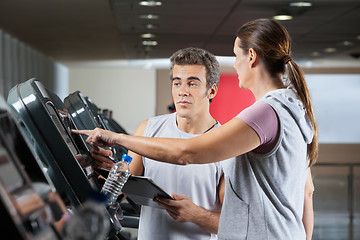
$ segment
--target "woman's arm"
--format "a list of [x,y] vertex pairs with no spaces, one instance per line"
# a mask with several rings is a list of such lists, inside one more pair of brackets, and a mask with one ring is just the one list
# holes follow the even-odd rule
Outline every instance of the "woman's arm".
[[313,202],[313,197],[314,187],[311,174],[310,167],[309,169],[305,185],[304,206],[303,215],[303,219],[302,219],[304,226],[306,234],[306,240],[311,240],[312,238],[313,229],[314,225],[314,221]]
[[[92,156],[95,161],[95,165],[96,167],[101,169],[110,170],[114,164],[114,162],[108,158],[110,157],[108,156],[112,156],[112,154],[111,150],[101,148],[97,148],[97,150],[92,150],[91,153]],[[142,160],[142,156],[130,151],[128,151],[128,155],[130,155],[133,159],[130,164],[131,175],[132,174],[137,176],[142,174],[144,168]],[[136,136],[143,136],[144,134],[147,123],[147,120],[144,120],[138,127],[135,131],[134,134]]]
[[260,145],[260,139],[256,132],[248,125],[243,121],[237,118],[235,118],[218,128],[196,137],[188,139],[156,138],[151,138],[139,136],[132,136],[123,134],[119,134],[100,129],[90,130],[72,130],[76,133],[87,135],[90,137],[86,140],[95,150],[99,147],[107,147],[117,145],[121,145],[130,150],[140,155],[159,161],[183,165],[190,164],[199,164],[215,162],[237,156],[250,151]]

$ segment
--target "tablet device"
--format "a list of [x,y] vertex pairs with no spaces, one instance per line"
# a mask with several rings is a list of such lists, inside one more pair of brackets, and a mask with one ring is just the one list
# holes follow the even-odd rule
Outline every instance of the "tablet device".
[[156,197],[160,197],[170,199],[174,199],[156,184],[152,180],[151,178],[140,176],[135,176],[131,175],[128,180],[123,187],[122,192],[127,196],[133,201],[138,204],[157,208],[161,208],[157,203],[152,200]]

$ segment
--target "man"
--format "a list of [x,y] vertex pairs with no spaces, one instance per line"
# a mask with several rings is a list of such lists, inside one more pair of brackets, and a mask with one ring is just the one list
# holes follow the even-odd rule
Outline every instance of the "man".
[[[143,175],[153,179],[161,188],[170,193],[175,200],[159,199],[154,200],[163,208],[159,209],[142,205],[138,235],[138,239],[207,239],[216,238],[224,189],[223,173],[221,165],[217,163],[200,165],[179,166],[155,161],[141,156],[133,152],[128,152],[133,159],[130,165],[131,173],[135,175]],[[210,115],[209,110],[210,103],[217,93],[220,73],[219,65],[213,54],[198,48],[186,48],[175,52],[170,59],[171,67],[172,95],[177,113],[158,116],[145,121],[140,124],[134,135],[155,137],[190,138],[206,132],[218,127],[219,123]],[[102,149],[98,152],[91,152],[100,167],[110,169],[113,163],[105,157],[112,153]]]

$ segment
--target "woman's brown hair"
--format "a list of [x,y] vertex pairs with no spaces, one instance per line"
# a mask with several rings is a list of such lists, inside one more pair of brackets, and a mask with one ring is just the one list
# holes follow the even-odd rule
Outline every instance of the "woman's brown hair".
[[239,47],[247,54],[249,49],[253,48],[263,63],[267,71],[273,79],[279,79],[279,75],[286,73],[289,84],[291,84],[296,91],[298,96],[302,102],[312,125],[314,131],[314,135],[312,141],[308,146],[307,154],[309,161],[309,166],[313,165],[317,159],[318,155],[318,129],[310,96],[306,82],[302,71],[300,68],[291,57],[290,53],[291,49],[291,39],[286,29],[280,24],[277,21],[269,19],[259,19],[245,24],[237,31],[237,36],[240,40]]

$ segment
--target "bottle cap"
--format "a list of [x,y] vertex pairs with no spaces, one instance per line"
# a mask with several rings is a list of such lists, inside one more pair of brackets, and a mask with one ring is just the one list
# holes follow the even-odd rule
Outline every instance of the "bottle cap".
[[126,154],[123,154],[122,157],[123,160],[129,163],[131,163],[132,159],[132,157]]
[[109,196],[105,193],[96,191],[92,189],[89,193],[88,199],[98,203],[104,203],[108,200]]

